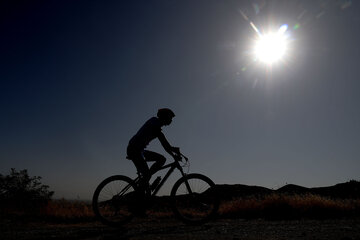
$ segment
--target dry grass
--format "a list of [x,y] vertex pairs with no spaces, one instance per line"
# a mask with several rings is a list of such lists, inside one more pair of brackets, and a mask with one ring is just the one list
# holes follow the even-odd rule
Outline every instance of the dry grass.
[[360,217],[360,199],[333,199],[310,194],[304,195],[293,195],[271,194],[261,198],[253,197],[234,199],[228,202],[224,202],[220,205],[219,214],[223,217],[233,217],[256,218],[260,217],[277,219],[278,218],[284,219],[293,218],[321,218],[344,217]]
[[94,216],[91,205],[92,204],[80,201],[70,201],[62,199],[60,200],[51,200],[46,204],[42,206],[38,206],[29,208],[17,208],[12,206],[10,207],[2,206],[0,213],[0,218],[7,219],[18,222],[29,222],[38,221],[61,222],[83,222],[94,221]]
[[[230,201],[221,202],[218,215],[222,218],[256,218],[277,219],[322,218],[356,217],[360,217],[360,199],[333,199],[310,194],[306,195],[293,195],[272,194],[261,197],[251,197],[234,199]],[[63,200],[52,200],[45,206],[39,210],[27,212],[19,211],[8,211],[6,215],[14,219],[20,219],[24,221],[23,219],[57,222],[85,222],[94,221],[94,215],[92,209],[91,203],[79,201],[70,201],[62,199]],[[163,208],[162,205],[148,210],[148,217],[165,218],[174,217],[171,209],[167,207]]]
[[94,217],[94,216],[91,204],[81,201],[70,201],[62,199],[60,200],[53,200],[48,203],[42,210],[42,214],[48,217],[59,219],[89,219]]

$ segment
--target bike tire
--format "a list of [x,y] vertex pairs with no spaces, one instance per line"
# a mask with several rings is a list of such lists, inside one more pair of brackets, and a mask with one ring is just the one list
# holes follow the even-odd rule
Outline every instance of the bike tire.
[[216,216],[219,206],[219,199],[216,194],[215,189],[215,183],[209,178],[201,174],[189,174],[179,179],[174,185],[171,192],[171,196],[173,205],[173,210],[176,216],[182,221],[187,224],[192,225],[197,225],[202,224],[207,222]]
[[92,204],[93,210],[96,218],[106,225],[111,226],[118,227],[129,222],[133,217],[133,213],[131,209],[133,204],[135,203],[134,198],[136,198],[136,186],[132,179],[128,177],[120,175],[116,175],[105,179],[98,185],[93,195]]

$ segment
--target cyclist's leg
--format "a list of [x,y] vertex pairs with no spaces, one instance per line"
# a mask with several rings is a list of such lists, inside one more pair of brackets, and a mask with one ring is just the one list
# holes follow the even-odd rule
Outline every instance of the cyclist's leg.
[[149,170],[151,175],[155,173],[165,164],[166,160],[166,158],[162,155],[158,153],[146,150],[144,150],[143,153],[145,160],[145,161],[150,162],[155,162],[150,168]]
[[139,187],[145,190],[151,177],[150,171],[148,166],[143,156],[143,150],[133,149],[129,147],[128,146],[127,153],[129,158],[131,159],[135,166],[140,176]]
[[137,169],[140,174],[139,187],[144,189],[142,190],[145,190],[146,189],[149,183],[150,177],[151,179],[151,174],[149,168],[147,164],[144,159],[138,159],[138,158],[132,160]]
[[129,148],[128,151],[128,156],[133,162],[139,174],[140,178],[138,183],[137,196],[133,203],[133,208],[130,210],[136,215],[143,216],[145,215],[147,198],[146,195],[147,189],[149,189],[149,181],[151,177],[151,176],[148,165],[142,155],[142,151],[129,151]]

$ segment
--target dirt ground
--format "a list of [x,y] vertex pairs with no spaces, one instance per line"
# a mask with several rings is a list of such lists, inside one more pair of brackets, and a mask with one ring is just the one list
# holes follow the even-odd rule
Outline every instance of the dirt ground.
[[80,239],[96,240],[109,239],[147,239],[151,240],[158,239],[190,239],[194,240],[201,239],[230,239],[234,240],[247,239],[252,240],[265,239],[269,240],[274,239],[283,239],[350,240],[360,240],[360,219],[322,220],[302,220],[280,221],[230,219],[219,219],[200,226],[187,226],[175,219],[166,218],[168,219],[137,219],[121,228],[111,228],[95,222],[78,224],[53,224],[43,223],[23,224],[19,225],[9,224],[3,225],[0,229],[0,239],[6,240],[15,239]]

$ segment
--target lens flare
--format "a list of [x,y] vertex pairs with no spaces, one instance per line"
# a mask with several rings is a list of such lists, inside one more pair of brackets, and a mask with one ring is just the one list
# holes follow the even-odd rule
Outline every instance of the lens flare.
[[298,23],[294,25],[293,29],[296,30],[300,28],[300,23],[299,25]]
[[288,25],[287,24],[284,24],[279,28],[278,32],[279,34],[283,34],[287,31],[288,27]]

